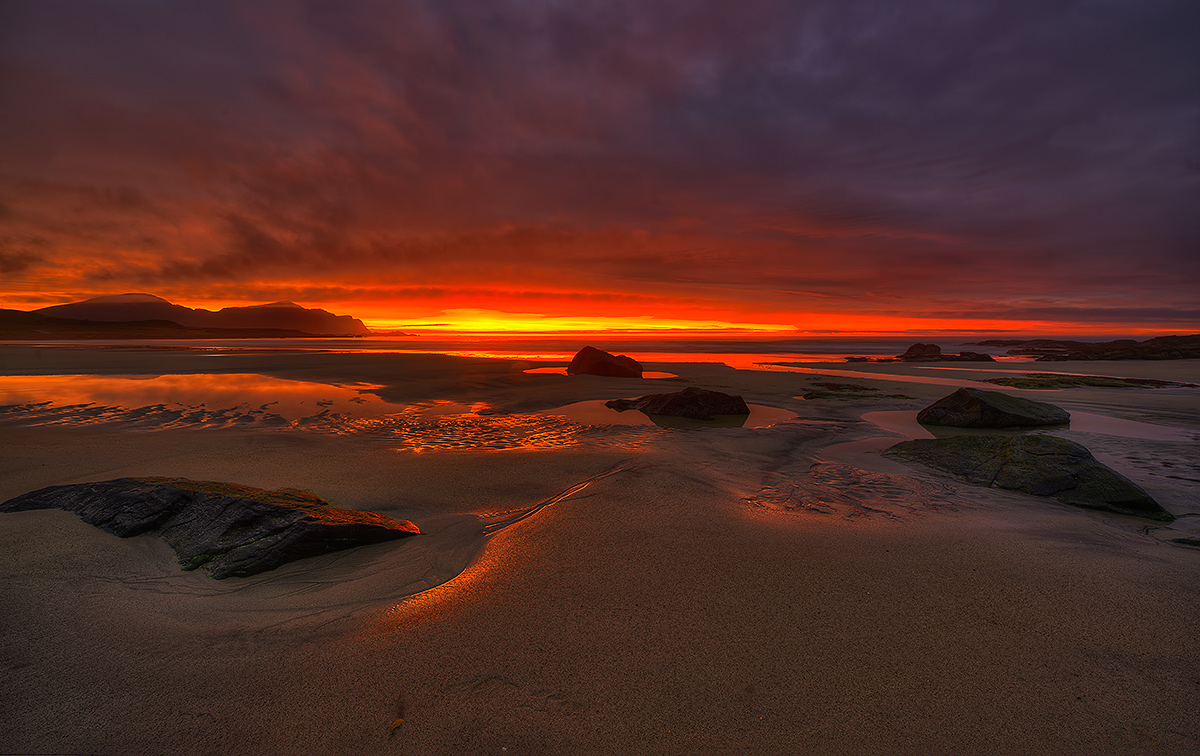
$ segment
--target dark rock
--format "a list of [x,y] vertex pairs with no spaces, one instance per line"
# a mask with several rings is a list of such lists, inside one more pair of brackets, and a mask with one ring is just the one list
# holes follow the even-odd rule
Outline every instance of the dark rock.
[[1034,435],[964,434],[945,438],[917,440],[899,443],[886,450],[884,454],[938,469],[960,477],[970,484],[1015,490],[1034,495],[1053,497],[1067,504],[1166,521],[1175,520],[1152,497],[1131,481],[1097,461],[1085,446],[1053,436]]
[[995,362],[994,358],[986,354],[968,351],[957,354],[942,353],[940,346],[933,344],[925,344],[917,343],[909,347],[903,355],[899,355],[897,359],[908,362],[915,361],[945,361],[976,362],[980,361]]
[[624,355],[614,355],[605,351],[589,346],[585,346],[575,355],[567,369],[567,375],[583,374],[614,377],[626,377],[641,378],[643,370],[641,365],[636,361]]
[[957,355],[949,354],[944,354],[940,357],[942,361],[984,362],[995,362],[995,359],[989,354],[964,351]]
[[921,424],[963,427],[990,428],[1055,425],[1069,422],[1069,413],[1054,405],[1009,395],[1001,392],[970,388],[962,388],[936,402],[918,413],[917,420]]
[[270,491],[230,483],[197,481],[180,478],[148,477],[49,487],[0,503],[0,511],[9,512],[56,508],[76,513],[87,523],[124,538],[154,532],[171,545],[185,571],[204,566],[214,578],[250,576],[298,559],[367,544],[378,543],[419,534],[418,528],[409,521],[397,521],[376,513],[336,508],[310,493],[294,489]]
[[1103,376],[1075,375],[1056,373],[1028,373],[1021,376],[1009,376],[982,380],[989,383],[1027,390],[1051,390],[1082,387],[1127,388],[1194,388],[1198,385],[1173,381],[1154,379],[1124,378]]
[[933,344],[927,344],[917,343],[909,347],[903,355],[900,355],[900,359],[908,361],[929,360],[938,360],[941,356],[941,351],[940,346]]
[[695,387],[689,387],[679,392],[649,395],[633,399],[619,399],[606,402],[606,406],[621,411],[632,409],[639,410],[648,415],[660,415],[682,417],[700,420],[712,420],[715,415],[750,415],[750,410],[741,397]]

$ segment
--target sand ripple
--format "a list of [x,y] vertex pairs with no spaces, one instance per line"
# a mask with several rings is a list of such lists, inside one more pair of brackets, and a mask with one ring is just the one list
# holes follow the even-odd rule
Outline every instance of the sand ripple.
[[903,516],[936,510],[954,509],[951,500],[954,490],[951,486],[923,481],[905,476],[867,471],[842,463],[817,463],[812,466],[807,475],[797,482],[765,487],[754,495],[745,499],[748,504],[766,509],[794,513],[839,517],[845,519],[877,518],[900,520]]
[[363,417],[328,409],[292,420],[272,411],[270,405],[216,409],[194,406],[160,404],[129,408],[94,403],[65,405],[42,402],[0,406],[0,423],[27,425],[61,425],[84,426],[116,423],[129,430],[202,429],[237,429],[261,431],[294,431],[358,437],[386,443],[405,451],[551,449],[597,442],[620,449],[637,450],[663,431],[655,426],[597,426],[575,422],[562,416],[536,414],[480,415],[466,407],[442,415],[442,403],[421,403],[381,417]]

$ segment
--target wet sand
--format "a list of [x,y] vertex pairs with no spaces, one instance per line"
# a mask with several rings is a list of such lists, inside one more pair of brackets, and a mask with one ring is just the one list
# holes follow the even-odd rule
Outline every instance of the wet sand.
[[[537,362],[388,354],[206,354],[190,351],[0,348],[0,374],[150,376],[162,373],[267,376],[273,380],[335,385],[324,408],[353,410],[339,391],[365,391],[363,416],[307,422],[293,411],[164,410],[135,416],[96,409],[24,410],[0,418],[0,501],[38,487],[132,475],[166,475],[311,489],[332,502],[414,520],[426,536],[305,560],[252,578],[218,581],[178,570],[171,550],[153,537],[117,539],[56,510],[0,515],[0,698],[0,753],[412,753],[1182,753],[1200,750],[1199,552],[1167,541],[1200,528],[1200,389],[1079,389],[1011,392],[1082,412],[1166,429],[1148,438],[1106,434],[1103,424],[1064,432],[1149,491],[1180,519],[1173,528],[1014,493],[972,487],[880,457],[874,450],[904,438],[904,424],[883,427],[863,414],[914,412],[964,382],[991,374],[894,364],[806,366],[868,375],[736,370],[713,364],[664,363],[648,366],[680,380],[633,380],[527,373]],[[796,416],[769,427],[693,429],[581,425],[552,412],[573,403],[674,390],[688,384],[729,391]],[[1057,363],[1054,370],[1200,382],[1200,365],[1189,362]],[[880,391],[810,400],[797,399],[823,381],[857,383]],[[402,418],[379,424],[375,399],[395,405]]]

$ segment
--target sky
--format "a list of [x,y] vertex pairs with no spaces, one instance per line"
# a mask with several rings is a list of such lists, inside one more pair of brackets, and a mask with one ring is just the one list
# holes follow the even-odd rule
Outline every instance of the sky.
[[495,0],[487,3],[401,0],[7,0],[0,4],[0,307],[30,309],[105,294],[148,291],[184,305],[211,307],[288,300],[360,317],[377,327],[536,328],[734,328],[801,333],[954,331],[1154,334],[1200,332],[1200,5],[1193,0],[721,0]]

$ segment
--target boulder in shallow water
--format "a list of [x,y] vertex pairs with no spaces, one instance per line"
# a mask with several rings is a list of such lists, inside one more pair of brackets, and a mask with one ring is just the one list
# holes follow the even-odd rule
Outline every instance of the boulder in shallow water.
[[936,402],[918,413],[917,420],[921,424],[962,427],[993,428],[1056,425],[1069,422],[1070,416],[1068,412],[1052,404],[1013,396],[1001,392],[970,388],[962,388]]
[[625,377],[642,378],[643,368],[636,360],[624,355],[614,355],[605,351],[589,346],[585,346],[575,355],[567,369],[567,375],[583,374],[614,377]]
[[941,350],[939,345],[933,344],[929,344],[917,343],[910,346],[903,355],[900,355],[900,359],[908,361],[937,360],[941,359]]
[[1034,495],[1053,497],[1067,504],[1166,521],[1175,520],[1152,497],[1131,481],[1096,460],[1087,448],[1077,443],[1053,436],[1035,435],[965,434],[945,438],[916,440],[899,443],[884,451],[886,455],[921,464],[959,476],[970,484],[1015,490]]
[[749,415],[750,411],[742,397],[695,387],[689,387],[679,392],[649,395],[633,399],[619,399],[606,402],[606,406],[621,411],[636,409],[648,415],[683,417],[700,420],[712,420],[715,415]]
[[298,559],[362,545],[378,543],[419,534],[418,528],[409,521],[397,521],[377,513],[337,508],[310,493],[294,489],[271,491],[228,483],[171,478],[147,477],[48,487],[14,498],[0,505],[1,512],[56,508],[76,513],[86,522],[122,538],[148,533],[159,535],[174,549],[185,571],[203,567],[215,578],[250,576]]

